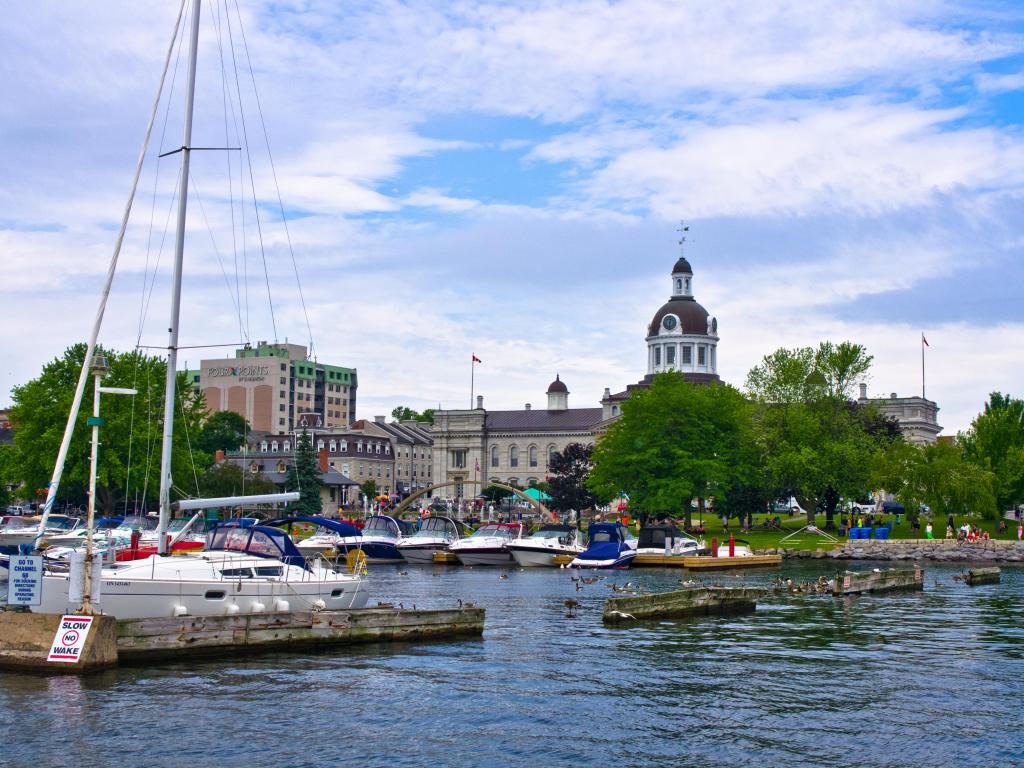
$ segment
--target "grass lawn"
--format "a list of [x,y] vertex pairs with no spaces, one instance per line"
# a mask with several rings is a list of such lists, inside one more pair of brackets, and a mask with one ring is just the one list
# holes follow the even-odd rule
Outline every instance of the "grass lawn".
[[[806,517],[802,515],[782,518],[782,531],[766,531],[762,526],[768,515],[755,515],[755,529],[742,533],[734,520],[730,520],[730,530],[736,538],[747,541],[753,549],[775,548],[782,546],[789,549],[830,549],[846,542],[846,536],[839,537],[832,531],[833,536],[839,539],[839,543],[833,544],[824,537],[805,531],[782,543],[783,538],[797,531],[806,525]],[[1007,533],[997,534],[998,520],[981,520],[977,518],[959,518],[955,521],[958,526],[966,521],[988,532],[993,539],[1016,540],[1016,523],[1007,520]],[[920,531],[913,531],[905,516],[899,525],[894,525],[889,539],[925,539],[924,527],[927,521],[922,518]],[[720,543],[728,540],[729,534],[723,531],[720,518],[704,515],[705,538],[710,542],[711,537],[717,537]],[[933,535],[937,539],[945,537],[945,522],[936,516]],[[824,514],[816,517],[816,524],[823,527],[825,523]],[[885,521],[896,519],[887,515]],[[695,515],[692,522],[697,523],[698,519]]]

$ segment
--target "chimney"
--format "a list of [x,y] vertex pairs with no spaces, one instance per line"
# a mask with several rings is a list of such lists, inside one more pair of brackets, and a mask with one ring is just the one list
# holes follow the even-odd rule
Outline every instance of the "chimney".
[[530,411],[531,409],[531,405],[530,403],[526,403],[525,405],[525,409],[526,411]]
[[603,397],[602,395],[602,400],[605,400],[610,399],[611,395],[610,390],[607,386],[604,390]]
[[476,409],[483,409],[483,396],[479,394],[476,398]]
[[326,473],[328,470],[328,456],[327,449],[319,449],[319,467],[321,472]]
[[224,462],[225,458],[225,452],[219,449],[215,451],[215,463],[220,464]]
[[892,392],[890,396],[892,400],[898,399],[897,398],[897,394],[896,392]]
[[866,383],[861,383],[859,386],[859,400],[867,400],[867,387]]
[[376,415],[378,416],[374,416],[374,422],[377,423],[385,423],[385,421],[386,417],[382,415]]

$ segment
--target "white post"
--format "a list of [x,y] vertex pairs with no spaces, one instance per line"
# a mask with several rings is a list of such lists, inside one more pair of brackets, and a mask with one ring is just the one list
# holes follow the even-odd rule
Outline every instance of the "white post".
[[166,536],[170,515],[171,466],[176,388],[176,365],[179,330],[181,286],[188,190],[191,138],[201,0],[193,0],[190,48],[186,87],[185,110],[181,164],[179,183],[179,195],[169,328],[169,334],[164,406],[164,415],[159,500],[158,552],[162,555],[168,554]]
[[86,542],[86,547],[83,580],[83,600],[79,611],[84,615],[92,615],[91,596],[91,583],[93,555],[92,540],[95,515],[95,502],[99,439],[100,413],[100,382],[105,371],[105,366],[101,362],[103,358],[102,355],[96,357],[96,364],[92,369],[94,380],[94,393],[93,414],[89,421],[91,428],[91,448],[88,495]]

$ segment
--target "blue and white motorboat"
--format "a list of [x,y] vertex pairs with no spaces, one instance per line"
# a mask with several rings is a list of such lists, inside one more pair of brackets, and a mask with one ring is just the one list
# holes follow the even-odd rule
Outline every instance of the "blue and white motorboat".
[[314,524],[318,527],[313,535],[302,540],[295,541],[296,547],[306,558],[316,557],[332,551],[339,555],[346,555],[351,551],[361,548],[362,539],[360,530],[348,522],[319,516],[294,516],[267,521],[261,524],[277,527],[286,526],[290,537],[292,533],[292,527],[296,523]]
[[415,527],[411,524],[386,515],[375,515],[368,518],[361,532],[361,547],[366,556],[368,564],[401,563],[405,561],[397,545],[407,536],[411,536],[415,531]]
[[466,526],[452,517],[437,515],[432,515],[423,519],[419,530],[412,535],[404,537],[396,546],[403,558],[410,563],[433,564],[433,557],[436,552],[447,550],[450,545],[461,538],[466,534]]
[[592,568],[621,569],[628,568],[637,555],[636,549],[628,539],[628,528],[620,523],[592,523],[588,530],[589,543],[585,551],[580,554],[570,563],[570,567],[579,568]]

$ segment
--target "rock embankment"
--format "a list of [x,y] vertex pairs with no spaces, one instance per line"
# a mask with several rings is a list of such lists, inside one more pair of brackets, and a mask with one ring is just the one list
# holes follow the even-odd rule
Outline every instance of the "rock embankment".
[[971,543],[960,543],[954,540],[938,539],[934,540],[921,539],[917,540],[852,540],[832,549],[803,550],[782,548],[758,550],[757,554],[780,554],[789,559],[805,558],[822,559],[880,560],[884,561],[917,560],[980,562],[1024,562],[1024,543],[1002,540],[994,540]]

